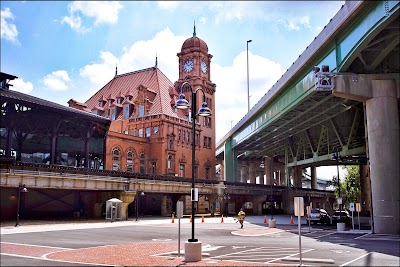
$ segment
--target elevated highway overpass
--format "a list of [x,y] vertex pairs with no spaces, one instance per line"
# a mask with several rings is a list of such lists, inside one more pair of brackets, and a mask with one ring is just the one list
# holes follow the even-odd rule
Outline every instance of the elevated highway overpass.
[[[216,152],[217,162],[221,164],[221,177],[226,181],[273,184],[296,188],[301,188],[302,168],[311,167],[312,177],[312,188],[316,187],[316,166],[336,165],[336,149],[340,157],[339,165],[360,165],[361,184],[363,209],[369,210],[373,215],[375,233],[400,233],[399,167],[400,157],[399,128],[400,84],[399,44],[400,40],[399,1],[346,1],[339,11],[272,88],[266,88],[266,93],[252,109],[217,143]],[[293,209],[293,194],[286,194],[289,198],[285,200],[287,212]]]

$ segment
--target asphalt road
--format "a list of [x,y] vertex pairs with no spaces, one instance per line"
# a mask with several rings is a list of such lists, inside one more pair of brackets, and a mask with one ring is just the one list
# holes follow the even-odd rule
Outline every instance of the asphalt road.
[[[302,233],[299,238],[298,225],[280,224],[277,219],[277,228],[269,228],[263,222],[263,216],[253,216],[247,218],[243,229],[239,229],[240,225],[232,218],[225,218],[224,223],[218,218],[205,218],[205,222],[201,224],[201,219],[196,219],[195,228],[195,237],[201,241],[203,246],[203,257],[212,260],[232,260],[242,262],[245,267],[248,262],[296,265],[300,264],[300,242],[301,244],[301,257],[303,265],[316,266],[400,266],[400,239],[398,235],[381,235],[362,233],[337,233],[335,226],[318,226],[312,225],[310,230],[307,224],[301,226]],[[178,218],[173,224],[169,218],[161,218],[157,220],[142,219],[138,222],[130,221],[97,224],[95,227],[91,224],[79,225],[30,227],[22,225],[14,229],[7,227],[1,227],[1,243],[24,244],[54,248],[72,249],[97,247],[131,243],[174,242],[184,242],[191,237],[191,224],[188,219],[182,219],[180,225],[180,237]],[[1,251],[1,266],[89,266],[86,264],[80,264],[46,260],[36,257],[16,255]],[[176,252],[168,254],[176,256]]]

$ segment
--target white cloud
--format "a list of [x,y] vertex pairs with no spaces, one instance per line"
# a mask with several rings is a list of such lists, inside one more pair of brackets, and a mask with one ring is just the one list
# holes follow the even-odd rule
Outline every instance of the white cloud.
[[118,21],[118,17],[119,11],[123,6],[117,1],[74,1],[68,5],[70,15],[62,18],[61,23],[67,23],[73,30],[80,32],[85,32],[91,29],[90,27],[86,27],[82,25],[82,19],[81,14],[85,17],[94,19],[94,25],[107,24],[113,24]]
[[293,30],[298,31],[302,28],[311,28],[310,23],[310,17],[308,16],[304,16],[300,17],[292,17],[283,19],[279,19],[278,22],[284,25],[284,27],[288,29],[289,30]]
[[25,82],[23,79],[20,78],[10,81],[10,84],[14,85],[9,89],[23,93],[28,94],[33,90],[33,86],[31,82]]
[[180,2],[181,1],[158,1],[157,4],[160,9],[168,10],[172,10],[172,11],[176,9],[178,6]]
[[187,37],[181,36],[175,36],[168,28],[154,35],[153,39],[146,41],[139,41],[126,48],[121,56],[116,56],[107,51],[102,51],[100,54],[99,62],[86,65],[80,69],[80,76],[90,81],[91,84],[96,86],[88,86],[94,88],[93,90],[98,90],[108,82],[114,76],[116,64],[118,67],[118,74],[130,72],[155,66],[156,54],[158,59],[158,66],[163,73],[173,82],[178,79],[178,59],[176,56],[177,51],[180,51],[182,44]]
[[67,71],[63,70],[58,70],[46,75],[43,79],[43,84],[50,90],[60,91],[64,91],[68,89],[68,84],[70,81],[69,75],[68,75]]
[[15,24],[9,22],[9,20],[13,21],[14,20],[14,16],[10,10],[9,8],[4,8],[6,9],[1,10],[1,38],[10,41],[15,44],[19,44],[19,42],[17,38],[18,36],[18,31]]
[[[216,83],[217,87],[216,92],[216,112],[215,110],[217,124],[216,133],[217,142],[247,113],[248,109],[247,71],[247,56],[246,51],[242,51],[233,61],[232,66],[223,67],[216,64],[211,64],[212,72],[212,82]],[[250,109],[261,99],[276,82],[284,72],[279,64],[261,56],[249,53],[249,83]]]

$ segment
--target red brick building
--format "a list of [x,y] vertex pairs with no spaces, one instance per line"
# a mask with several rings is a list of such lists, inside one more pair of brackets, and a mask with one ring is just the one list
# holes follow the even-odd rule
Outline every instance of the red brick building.
[[[105,169],[158,174],[176,175],[191,178],[192,127],[190,115],[190,110],[175,109],[175,103],[181,93],[185,94],[187,101],[191,101],[190,87],[185,86],[181,92],[181,84],[189,81],[193,91],[201,87],[205,94],[205,99],[211,112],[215,111],[215,94],[216,85],[210,81],[210,63],[212,55],[208,53],[208,45],[196,35],[195,27],[193,36],[184,41],[180,52],[176,54],[179,59],[179,79],[173,84],[157,66],[128,73],[117,75],[95,94],[83,104],[71,99],[68,103],[72,107],[88,111],[112,120],[106,139],[106,148]],[[196,137],[195,141],[196,153],[195,174],[197,178],[210,179],[215,179],[215,114],[209,117],[196,116]],[[197,107],[201,107],[203,100],[203,94],[199,90],[196,99]]]

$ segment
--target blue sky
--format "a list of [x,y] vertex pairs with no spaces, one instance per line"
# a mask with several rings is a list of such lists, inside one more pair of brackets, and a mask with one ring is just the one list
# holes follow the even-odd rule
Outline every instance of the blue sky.
[[58,1],[1,1],[1,71],[14,75],[20,78],[13,82],[13,89],[64,105],[72,98],[83,103],[110,80],[114,76],[116,63],[120,74],[154,66],[157,54],[159,69],[173,82],[178,79],[178,54],[184,41],[193,35],[193,24],[195,20],[197,36],[207,43],[212,58],[210,70],[212,82],[216,83],[216,103],[217,141],[248,112],[247,82],[247,40],[253,40],[249,45],[249,69],[250,107],[251,109],[293,63],[343,5],[344,1],[204,1],[84,1],[80,2]]

